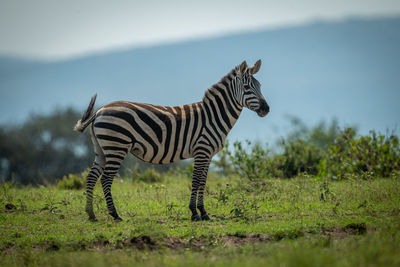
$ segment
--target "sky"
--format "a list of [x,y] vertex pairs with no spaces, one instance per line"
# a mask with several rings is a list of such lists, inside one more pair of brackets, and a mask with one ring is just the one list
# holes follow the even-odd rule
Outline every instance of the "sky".
[[45,60],[57,60],[113,50],[175,42],[184,40],[211,37],[236,32],[288,26],[307,23],[318,20],[339,20],[350,17],[381,16],[394,16],[400,14],[400,0],[336,0],[332,1],[316,0],[281,0],[277,1],[265,0],[229,0],[225,1],[209,0],[196,1],[186,0],[166,0],[162,1],[146,0],[117,1],[101,0],[92,1],[74,0],[65,1],[53,0],[0,0],[0,55],[14,56]]

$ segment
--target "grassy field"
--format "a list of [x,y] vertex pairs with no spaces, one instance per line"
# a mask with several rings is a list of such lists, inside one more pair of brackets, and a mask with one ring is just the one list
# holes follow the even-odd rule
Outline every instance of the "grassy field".
[[72,266],[78,265],[115,266],[137,265],[156,266],[164,265],[179,266],[217,266],[221,265],[278,266],[400,266],[400,177],[336,181],[303,176],[288,180],[275,179],[253,182],[237,178],[220,178],[211,172],[208,181],[205,204],[212,220],[203,222],[191,222],[188,206],[191,180],[183,174],[168,174],[162,182],[150,184],[117,179],[113,185],[113,194],[117,209],[124,221],[116,223],[107,215],[106,206],[100,186],[96,186],[94,204],[98,222],[89,222],[84,212],[85,196],[83,190],[62,190],[55,186],[18,188],[9,184],[0,184],[0,266],[43,265]]

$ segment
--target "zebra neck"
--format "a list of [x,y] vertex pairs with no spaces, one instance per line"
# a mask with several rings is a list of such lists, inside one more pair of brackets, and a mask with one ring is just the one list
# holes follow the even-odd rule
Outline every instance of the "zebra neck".
[[236,122],[243,108],[237,104],[235,99],[231,93],[227,84],[221,82],[214,85],[207,90],[203,98],[204,111],[209,122],[214,127],[219,129],[221,134],[222,134],[226,137],[229,132],[232,128]]

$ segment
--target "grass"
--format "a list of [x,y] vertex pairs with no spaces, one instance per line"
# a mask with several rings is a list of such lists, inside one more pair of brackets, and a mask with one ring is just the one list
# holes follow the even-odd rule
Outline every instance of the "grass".
[[252,183],[236,177],[229,179],[216,177],[211,172],[207,186],[205,204],[212,221],[194,223],[190,221],[190,213],[188,206],[191,180],[183,175],[167,175],[161,183],[146,183],[117,179],[113,185],[113,194],[117,209],[124,221],[116,224],[108,215],[100,184],[96,186],[94,201],[95,212],[99,221],[94,223],[88,221],[84,212],[85,198],[83,190],[63,190],[54,186],[42,187],[16,187],[9,184],[0,184],[0,265],[7,266],[34,265],[55,265],[60,266],[87,265],[106,266],[110,265],[125,266],[134,264],[152,266],[166,265],[177,266],[229,265],[274,266],[343,266],[400,265],[400,177],[365,180],[350,180],[333,182],[329,180],[303,176],[288,180],[268,180]]

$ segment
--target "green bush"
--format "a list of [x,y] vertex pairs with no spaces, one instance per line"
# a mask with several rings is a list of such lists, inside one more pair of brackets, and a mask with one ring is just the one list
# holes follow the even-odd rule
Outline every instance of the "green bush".
[[86,177],[89,171],[89,169],[79,174],[69,174],[63,177],[61,181],[60,179],[57,183],[57,187],[61,189],[73,190],[77,190],[82,189],[85,187],[86,179]]
[[368,136],[357,136],[355,128],[346,128],[341,132],[337,126],[337,122],[333,121],[328,128],[323,122],[311,129],[307,128],[300,122],[296,122],[299,129],[290,134],[288,138],[282,140],[279,145],[279,153],[272,153],[268,146],[264,147],[257,143],[253,144],[247,140],[245,144],[234,142],[232,152],[228,144],[214,162],[214,166],[220,169],[220,173],[225,176],[235,173],[252,181],[269,178],[292,178],[304,173],[311,175],[323,177],[329,176],[334,179],[355,178],[367,179],[373,177],[382,177],[397,176],[400,171],[400,154],[399,137],[395,135],[386,136],[377,134],[372,130]]
[[229,152],[230,156],[229,158],[238,174],[247,178],[252,181],[260,179],[271,178],[291,178],[297,176],[302,173],[307,173],[313,175],[318,174],[319,170],[318,168],[320,160],[323,159],[325,154],[323,150],[302,140],[293,140],[285,141],[283,140],[281,144],[283,151],[281,154],[273,154],[268,148],[264,148],[259,144],[251,145],[251,141],[247,141],[247,149],[239,142],[234,143],[234,148],[233,152]]
[[282,139],[278,146],[279,153],[273,153],[267,146],[263,147],[259,143],[253,144],[248,140],[244,146],[239,142],[234,143],[232,152],[227,142],[224,149],[214,161],[214,164],[219,170],[222,175],[227,176],[235,172],[251,180],[270,178],[289,178],[297,176],[302,173],[306,173],[312,175],[320,174],[320,166],[324,166],[321,162],[326,161],[328,153],[328,147],[333,144],[336,137],[340,134],[337,121],[335,119],[329,124],[322,122],[311,128],[308,127],[298,119],[292,117],[291,122],[293,129],[288,135],[287,139]]
[[[243,146],[241,142],[235,142],[233,146],[233,153],[227,148],[224,149],[229,156],[229,160],[234,169],[238,174],[247,178],[252,181],[266,178],[273,177],[281,176],[280,170],[276,168],[275,163],[275,158],[269,156],[271,151],[267,148],[264,148],[258,143],[251,145],[251,141],[246,140],[247,149]],[[227,164],[228,167],[231,164]]]
[[136,172],[133,177],[134,180],[137,181],[141,181],[147,183],[154,183],[161,182],[164,180],[162,175],[153,168],[149,168],[144,171],[145,172],[140,173]]
[[346,128],[343,132],[335,141],[335,143],[329,149],[328,169],[329,173],[339,179],[354,175],[361,175],[361,177],[368,178],[369,176],[388,177],[394,172],[400,170],[400,153],[399,138],[395,135],[386,136],[382,135],[378,135],[372,130],[368,136],[362,136],[357,138],[354,130],[350,128]]
[[282,155],[277,158],[280,158],[280,163],[275,166],[281,170],[284,178],[291,178],[297,176],[302,173],[306,173],[312,175],[317,175],[319,172],[318,165],[319,167],[320,162],[325,156],[326,153],[320,148],[317,147],[300,139],[301,140],[290,140],[287,142],[283,141],[283,144],[282,144],[284,151]]

